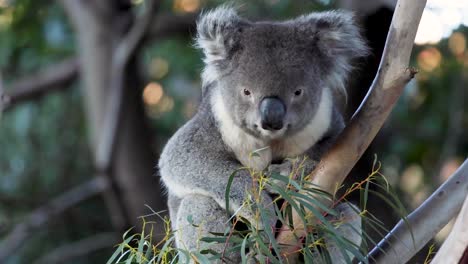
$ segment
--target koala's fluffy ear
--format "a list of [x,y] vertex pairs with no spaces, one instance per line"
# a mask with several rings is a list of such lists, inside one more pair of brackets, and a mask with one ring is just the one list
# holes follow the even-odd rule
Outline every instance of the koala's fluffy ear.
[[360,29],[356,24],[353,13],[346,11],[339,10],[332,11],[313,13],[299,17],[293,21],[299,29],[305,33],[311,40],[317,49],[328,58],[330,64],[328,77],[331,88],[337,89],[346,95],[345,83],[349,72],[352,68],[352,60],[356,58],[368,55],[369,50],[364,39],[361,34]]
[[205,57],[204,61],[207,65],[227,58],[234,47],[243,27],[248,24],[248,22],[239,17],[236,11],[233,7],[226,6],[222,6],[202,14],[197,23],[197,30],[196,45],[203,50]]
[[302,16],[296,19],[300,27],[304,27],[317,42],[318,47],[329,56],[344,56],[350,59],[364,56],[368,54],[368,48],[360,32],[359,28],[356,24],[353,13],[348,11],[337,10],[335,11],[320,12]]

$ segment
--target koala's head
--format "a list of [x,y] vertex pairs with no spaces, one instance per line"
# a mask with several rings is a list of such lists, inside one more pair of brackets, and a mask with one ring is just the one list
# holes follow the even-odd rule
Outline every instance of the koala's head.
[[213,86],[226,109],[229,116],[236,125],[248,133],[259,138],[272,139],[295,134],[304,128],[316,114],[324,89],[332,89],[345,94],[344,86],[354,58],[364,56],[368,51],[350,12],[336,11],[308,14],[294,19],[281,22],[251,22],[238,16],[235,10],[229,7],[221,7],[203,15],[198,22],[197,46],[203,50],[205,67],[202,77],[205,87]]

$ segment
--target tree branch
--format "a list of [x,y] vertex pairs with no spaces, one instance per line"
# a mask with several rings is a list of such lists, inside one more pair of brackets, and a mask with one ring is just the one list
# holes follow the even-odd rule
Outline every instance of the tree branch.
[[[468,158],[453,175],[443,184],[421,205],[409,215],[406,220],[400,220],[384,239],[380,241],[376,247],[368,254],[369,263],[405,263],[427,243],[432,238],[459,212],[465,199],[467,199],[468,189]],[[466,216],[460,215],[459,221],[466,220]],[[450,263],[447,258],[443,258],[443,263]],[[458,257],[460,258],[464,251],[463,247]],[[468,236],[463,238],[466,242]],[[466,221],[462,225],[466,227]],[[468,246],[465,243],[464,247]]]
[[146,32],[147,32],[152,21],[154,14],[159,7],[159,1],[155,0],[148,0],[149,2],[144,14],[136,21],[131,29],[117,47],[112,58],[110,78],[110,88],[115,90],[110,95],[109,101],[106,105],[104,123],[99,137],[99,142],[96,151],[95,164],[97,169],[103,171],[107,171],[110,167],[118,135],[119,125],[122,115],[122,100],[124,96],[125,74],[125,69],[129,61],[137,49],[141,44]]
[[43,96],[49,92],[58,90],[67,87],[68,84],[76,79],[79,67],[77,59],[72,57],[51,66],[32,75],[18,81],[9,86],[9,88],[4,90],[2,95],[0,90],[0,111],[4,112],[12,108],[16,104]]
[[[399,0],[396,8],[377,75],[366,97],[349,124],[344,130],[333,147],[322,159],[312,174],[312,183],[317,185],[325,191],[334,194],[342,183],[350,171],[362,155],[382,126],[407,83],[411,80],[416,72],[407,68],[417,29],[426,1]],[[299,242],[297,238],[304,236],[306,230],[302,221],[296,212],[293,212],[293,222],[294,230],[286,229],[280,232],[278,238],[279,242],[285,245],[290,245],[284,251],[286,257]],[[293,262],[295,255],[288,258]]]
[[118,237],[116,233],[110,232],[112,233],[103,233],[88,237],[81,240],[64,245],[57,248],[48,253],[35,262],[35,264],[64,263],[70,263],[70,261],[76,258],[85,256],[98,250],[109,248],[114,244],[118,242]]
[[[81,63],[86,64],[83,68],[83,84],[84,96],[89,121],[90,139],[95,167],[100,172],[110,178],[113,186],[103,195],[110,212],[112,223],[117,230],[124,228],[132,221],[136,221],[136,214],[144,200],[151,200],[159,195],[155,195],[148,190],[158,188],[149,183],[147,176],[151,174],[152,166],[148,154],[152,151],[143,143],[144,139],[129,140],[122,135],[144,135],[145,131],[137,131],[146,128],[141,122],[135,125],[135,120],[139,120],[141,116],[140,109],[129,109],[131,114],[127,112],[123,113],[123,98],[127,99],[125,93],[132,95],[126,105],[138,107],[141,102],[134,96],[137,92],[124,89],[126,85],[130,85],[129,78],[133,77],[134,70],[127,67],[134,58],[150,25],[160,1],[152,0],[146,1],[143,15],[137,19],[133,17],[134,11],[131,6],[116,9],[114,3],[107,0],[100,15],[91,10],[74,10],[70,7],[75,0],[61,0],[67,12],[70,16],[77,32]],[[134,162],[129,162],[135,157],[147,158],[139,161],[143,164],[142,168],[134,168]],[[141,152],[130,156],[129,151],[137,151]],[[142,193],[129,192],[137,188]],[[79,19],[72,12],[81,14]],[[86,1],[88,8],[92,1]],[[121,18],[125,18],[124,23],[119,22]],[[125,124],[122,128],[120,123]]]
[[83,201],[101,193],[109,187],[109,183],[107,179],[103,177],[96,177],[91,180],[80,185],[57,197],[45,205],[38,208],[28,215],[23,222],[16,225],[13,229],[0,243],[0,263],[4,263],[7,257],[14,253],[23,243],[26,238],[29,237],[30,233],[38,229],[48,222],[52,218]]
[[449,262],[452,263],[467,263],[465,262],[461,262],[464,254],[468,249],[468,225],[465,223],[468,223],[468,196],[464,200],[463,206],[458,216],[454,226],[450,234],[441,247],[434,258],[431,263],[436,264],[440,263],[441,264]]
[[431,264],[458,263],[467,263],[465,262],[461,262],[464,253],[468,248],[468,196],[466,196],[462,208],[452,229],[448,237],[443,244],[432,261]]

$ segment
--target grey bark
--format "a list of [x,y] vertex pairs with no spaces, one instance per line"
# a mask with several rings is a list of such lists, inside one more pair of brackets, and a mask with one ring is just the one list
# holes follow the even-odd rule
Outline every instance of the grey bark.
[[[105,194],[106,199],[114,225],[118,228],[124,228],[130,225],[141,226],[141,221],[137,218],[145,214],[146,203],[156,211],[165,210],[165,204],[157,178],[153,177],[156,157],[151,148],[149,132],[144,115],[139,87],[136,58],[131,53],[124,71],[125,75],[122,80],[125,91],[125,96],[119,110],[121,114],[115,141],[113,141],[114,154],[109,168],[104,168],[113,182],[113,190]],[[76,31],[77,35],[80,64],[82,68],[81,74],[83,81],[83,91],[87,117],[89,121],[89,142],[93,153],[97,155],[98,147],[107,117],[106,111],[111,93],[116,93],[118,88],[110,86],[115,83],[112,79],[112,62],[116,60],[117,48],[127,33],[130,25],[134,23],[131,10],[123,10],[116,8],[115,1],[94,1],[64,0],[61,1],[67,12]]]
[[406,220],[401,220],[389,233],[368,255],[369,263],[405,263],[445,226],[460,210],[468,194],[468,160],[465,161],[458,170],[443,184],[420,206],[409,215]]

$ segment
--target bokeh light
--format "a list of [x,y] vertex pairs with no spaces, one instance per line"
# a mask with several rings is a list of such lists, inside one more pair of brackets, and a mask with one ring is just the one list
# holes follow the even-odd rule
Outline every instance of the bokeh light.
[[421,166],[417,164],[412,164],[405,169],[401,175],[400,186],[401,189],[408,194],[415,194],[423,183],[424,176],[424,172]]
[[178,12],[194,12],[198,10],[199,10],[201,4],[201,0],[175,0],[174,3],[174,10]]
[[439,182],[442,183],[446,181],[460,166],[462,163],[461,159],[453,158],[454,159],[450,159],[444,162],[440,170],[439,177]]
[[174,107],[175,103],[173,98],[167,95],[164,95],[161,99],[158,104],[154,105],[150,105],[146,107],[146,111],[149,117],[155,119],[159,118],[165,113],[172,111]]
[[143,100],[145,104],[145,108],[147,113],[149,117],[154,118],[158,118],[162,116],[162,114],[172,111],[174,107],[175,103],[173,98],[166,94],[164,92],[162,85],[156,82],[151,82],[146,85],[143,91]]
[[162,113],[169,112],[174,108],[174,102],[173,98],[172,98],[168,96],[164,96],[158,105],[156,109],[158,113]]
[[5,8],[10,6],[10,0],[0,0],[0,8]]
[[155,57],[151,62],[149,66],[149,73],[151,76],[152,77],[156,79],[160,79],[167,75],[167,74],[169,71],[169,63],[164,59],[159,57]]
[[458,32],[454,32],[450,37],[448,43],[449,48],[450,50],[454,55],[458,56],[463,54],[466,48],[466,38],[462,33]]
[[164,94],[163,88],[160,84],[155,82],[151,82],[144,88],[143,95],[143,99],[146,105],[157,105],[161,100]]
[[[8,4],[7,3],[5,7],[1,6],[0,7],[1,8],[6,8],[0,12],[0,29],[9,27],[13,19],[13,10],[12,8],[8,8]],[[3,0],[0,0],[1,1]]]
[[139,5],[143,3],[143,0],[131,0],[131,3],[135,5]]
[[412,195],[410,200],[408,202],[411,208],[416,208],[422,204],[429,196],[431,193],[428,187],[426,186],[427,187],[420,188],[417,192]]
[[433,47],[431,47],[421,51],[418,55],[417,60],[419,67],[423,70],[427,72],[430,72],[437,68],[440,64],[442,60],[442,56],[440,52],[437,48]]

